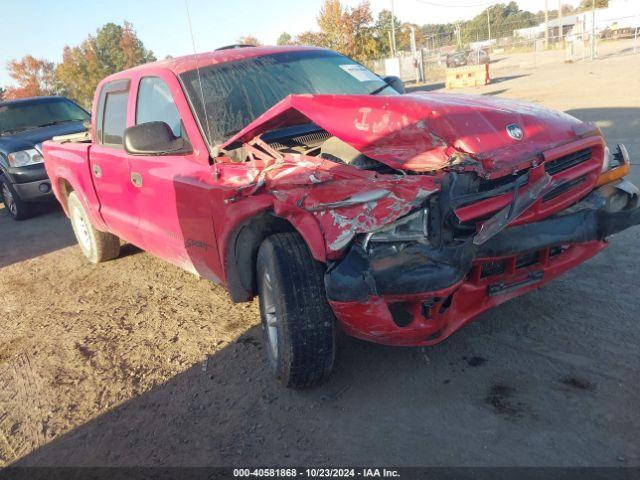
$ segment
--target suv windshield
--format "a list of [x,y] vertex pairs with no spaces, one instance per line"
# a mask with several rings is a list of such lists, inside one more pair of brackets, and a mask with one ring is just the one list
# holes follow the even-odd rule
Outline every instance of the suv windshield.
[[83,121],[89,118],[89,114],[80,107],[68,99],[62,98],[52,98],[50,99],[34,99],[33,102],[27,101],[22,101],[11,103],[0,104],[0,134],[7,134],[55,124],[76,121]]
[[[389,95],[398,94],[392,87],[386,87],[383,80],[353,60],[331,51],[313,50],[278,53],[208,66],[200,69],[200,78],[196,69],[179,75],[206,135],[211,144],[222,143],[270,108],[290,94],[369,94],[373,92]],[[203,111],[203,98],[206,109],[206,116]]]

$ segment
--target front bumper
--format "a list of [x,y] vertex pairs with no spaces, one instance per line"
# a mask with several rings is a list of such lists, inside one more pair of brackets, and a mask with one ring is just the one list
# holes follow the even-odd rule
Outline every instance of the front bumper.
[[6,169],[5,175],[11,182],[14,189],[22,201],[39,201],[52,199],[53,195],[50,182],[43,163],[19,167],[12,167]]
[[54,198],[54,196],[51,187],[51,183],[48,178],[45,180],[41,180],[30,182],[13,184],[13,186],[20,199],[27,202],[46,201]]
[[365,252],[361,246],[355,244],[342,261],[332,266],[324,277],[328,299],[343,329],[350,335],[382,344],[416,346],[437,344],[481,313],[509,299],[535,289],[591,257],[606,247],[605,237],[640,223],[637,195],[619,185],[605,185],[572,207],[548,219],[505,229],[483,245],[474,245],[471,240],[456,245],[435,249],[426,244],[415,243],[405,244],[400,251]]

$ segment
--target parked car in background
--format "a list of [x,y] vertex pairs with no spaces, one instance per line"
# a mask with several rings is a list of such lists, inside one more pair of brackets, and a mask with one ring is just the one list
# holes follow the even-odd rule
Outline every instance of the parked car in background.
[[467,59],[467,65],[482,65],[490,63],[490,56],[488,50],[484,49],[476,49],[468,52]]
[[490,57],[488,51],[485,49],[476,49],[472,50],[469,50],[453,53],[446,56],[446,64],[447,68],[453,68],[471,65],[481,65],[490,63]]
[[427,346],[441,342],[484,311],[543,285],[606,248],[608,236],[640,223],[637,188],[623,178],[630,170],[629,155],[622,144],[610,153],[598,128],[570,116],[527,103],[491,97],[434,93],[403,95],[361,65],[333,51],[306,47],[247,47],[177,58],[145,65],[110,76],[100,83],[95,93],[90,142],[47,141],[42,148],[54,192],[68,215],[83,254],[94,264],[118,257],[121,238],[185,269],[226,286],[233,302],[246,302],[259,295],[266,359],[275,375],[287,386],[306,386],[328,377],[334,363],[336,329],[372,342],[398,346]]
[[0,197],[12,219],[21,220],[27,218],[32,214],[34,203],[55,199],[44,167],[41,147],[43,141],[48,140],[55,136],[82,132],[86,130],[85,122],[90,118],[89,113],[68,98],[57,96],[49,96],[0,102]]
[[455,52],[457,53],[448,54],[446,58],[446,68],[454,68],[464,66],[466,66],[468,61],[468,52]]

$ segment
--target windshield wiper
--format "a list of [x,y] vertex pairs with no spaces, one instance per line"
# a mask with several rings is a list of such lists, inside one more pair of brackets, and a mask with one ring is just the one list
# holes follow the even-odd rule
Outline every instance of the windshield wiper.
[[387,81],[383,79],[381,79],[383,82],[385,84],[377,88],[370,92],[369,91],[369,95],[375,95],[379,93],[386,88],[389,87],[393,88],[391,84]]
[[82,119],[68,119],[64,120],[59,120],[53,121],[38,125],[35,127],[31,127],[33,128],[37,128],[51,126],[63,123],[82,121]]

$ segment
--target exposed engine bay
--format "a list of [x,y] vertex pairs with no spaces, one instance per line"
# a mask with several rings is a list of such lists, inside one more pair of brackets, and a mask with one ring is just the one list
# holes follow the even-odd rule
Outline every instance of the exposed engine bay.
[[[381,173],[405,173],[400,170],[396,170],[363,154],[350,145],[313,124],[286,128],[264,134],[261,139],[273,149],[281,153],[290,153],[322,158],[340,164],[352,166],[359,169],[375,171]],[[249,161],[250,155],[243,146],[228,152],[235,161],[242,162]]]

